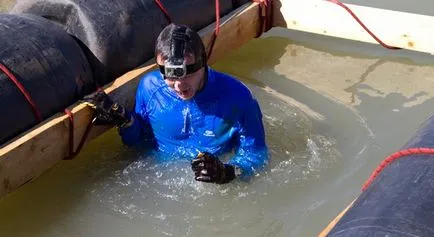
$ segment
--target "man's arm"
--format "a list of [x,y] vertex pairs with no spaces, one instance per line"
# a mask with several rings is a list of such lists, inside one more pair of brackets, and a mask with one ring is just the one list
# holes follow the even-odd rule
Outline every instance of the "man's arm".
[[138,86],[136,94],[135,108],[131,115],[132,118],[131,123],[124,126],[119,127],[119,133],[122,139],[123,143],[129,146],[135,145],[142,141],[144,141],[148,138],[152,137],[151,131],[151,127],[149,123],[146,106],[145,102],[147,99],[144,92],[143,79],[142,79]]
[[133,112],[131,116],[132,118],[131,124],[129,124],[125,126],[121,126],[118,131],[124,144],[129,146],[136,145],[138,142],[143,140],[145,136],[144,133],[144,126],[139,115],[138,115],[134,113]]
[[145,100],[146,99],[143,90],[142,81],[137,89],[135,111],[131,112],[126,109],[121,105],[112,100],[103,90],[99,90],[84,97],[83,101],[90,106],[95,109],[95,119],[92,121],[94,125],[116,125],[119,129],[119,134],[121,135],[123,143],[127,145],[134,145],[146,138],[151,137],[151,131],[147,116]]
[[238,136],[239,144],[238,148],[234,157],[227,163],[235,167],[239,167],[242,173],[237,175],[242,179],[248,179],[256,172],[262,170],[268,163],[269,158],[268,151],[265,140],[265,133],[262,118],[261,110],[256,99],[252,98],[239,122],[240,128]]
[[238,122],[239,129],[238,136],[238,148],[234,157],[231,158],[229,162],[226,165],[213,155],[207,152],[202,152],[191,162],[192,168],[195,174],[195,180],[204,182],[208,182],[222,184],[227,183],[238,177],[239,178],[246,181],[253,175],[264,168],[268,163],[268,152],[265,141],[265,134],[262,119],[262,115],[258,104],[256,100],[252,98],[247,107],[244,113]]

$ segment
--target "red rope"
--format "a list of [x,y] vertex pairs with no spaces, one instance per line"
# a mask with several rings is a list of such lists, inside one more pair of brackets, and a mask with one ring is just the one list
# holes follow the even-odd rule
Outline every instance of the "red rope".
[[365,191],[368,187],[384,168],[385,168],[392,162],[396,160],[405,156],[414,155],[430,155],[434,154],[434,148],[411,148],[403,150],[402,150],[398,152],[394,153],[383,160],[373,173],[371,175],[369,178],[364,184],[361,191]]
[[0,63],[0,70],[2,70],[7,76],[15,85],[21,92],[30,106],[35,118],[39,122],[41,122],[43,119],[39,109],[38,108],[36,104],[32,99],[29,93],[25,88],[17,79],[13,74],[4,64]]
[[90,121],[87,126],[85,131],[77,147],[76,151],[74,151],[74,118],[73,114],[70,110],[66,109],[64,111],[67,116],[68,114],[69,124],[69,153],[68,157],[64,158],[64,160],[70,160],[76,157],[76,155],[80,152],[83,147],[86,140],[91,130],[92,126],[92,118]]
[[219,33],[220,29],[220,5],[219,0],[215,0],[215,10],[216,18],[215,33],[216,37]]
[[375,34],[370,31],[368,27],[366,27],[364,23],[355,15],[356,14],[344,4],[342,3],[338,0],[325,0],[334,3],[340,6],[346,10],[366,31],[381,45],[385,48],[394,50],[398,49],[402,49],[402,48],[391,46],[388,45],[381,41]]
[[258,38],[259,37],[265,32],[266,32],[272,28],[272,10],[271,3],[272,5],[272,0],[252,0],[255,2],[259,4],[260,25],[260,29],[256,37]]
[[210,47],[208,53],[208,59],[211,57],[216,40],[220,30],[220,5],[219,0],[215,0],[215,12],[216,16],[215,29],[213,35],[211,39]]
[[[69,155],[66,159],[71,159],[75,157],[79,153],[83,146],[92,127],[92,121],[90,121],[88,125],[78,146],[76,151],[74,151],[74,118],[72,112],[67,109],[63,110],[68,116],[70,124],[69,127]],[[4,64],[0,63],[0,68],[17,87],[26,99],[30,106],[36,119],[40,122],[42,121],[42,116],[27,90],[25,88]]]
[[170,16],[168,12],[164,6],[161,2],[160,0],[154,0],[154,1],[163,13],[165,16],[168,22],[171,23],[172,21]]

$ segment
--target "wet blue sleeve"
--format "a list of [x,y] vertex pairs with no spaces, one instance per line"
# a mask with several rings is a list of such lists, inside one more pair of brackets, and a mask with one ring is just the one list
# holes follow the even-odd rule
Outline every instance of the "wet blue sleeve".
[[[119,133],[122,139],[123,143],[129,146],[136,145],[140,142],[146,142],[150,132],[151,131],[147,114],[146,108],[146,104],[145,102],[146,98],[144,94],[143,79],[138,87],[136,95],[135,108],[134,112],[132,114],[134,121],[132,125],[128,127],[119,129]],[[142,144],[145,145],[147,144]]]
[[265,136],[264,127],[262,121],[262,114],[258,102],[254,99],[252,99],[246,109],[246,111],[240,121],[240,128],[238,138],[239,145],[235,155],[228,163],[230,164],[239,166],[242,171],[241,179],[246,180],[256,173],[264,168],[268,163],[269,158],[268,151],[265,140]]
[[143,124],[141,117],[135,113],[132,113],[132,114],[134,121],[132,125],[128,127],[119,129],[119,133],[124,144],[130,146],[138,144],[139,142],[144,140],[145,136],[145,127]]

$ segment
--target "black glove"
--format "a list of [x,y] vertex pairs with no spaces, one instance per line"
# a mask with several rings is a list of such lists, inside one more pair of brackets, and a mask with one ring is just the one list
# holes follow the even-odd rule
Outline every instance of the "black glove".
[[130,113],[126,110],[120,105],[112,101],[110,97],[102,90],[98,90],[97,92],[88,95],[83,98],[84,102],[95,109],[95,118],[92,122],[96,125],[115,125],[119,127],[124,126],[130,123],[132,118]]
[[214,183],[221,184],[228,183],[236,177],[235,172],[235,167],[231,165],[222,163],[218,158],[207,152],[200,152],[196,158],[191,161],[192,169],[195,174],[195,180],[198,181]]

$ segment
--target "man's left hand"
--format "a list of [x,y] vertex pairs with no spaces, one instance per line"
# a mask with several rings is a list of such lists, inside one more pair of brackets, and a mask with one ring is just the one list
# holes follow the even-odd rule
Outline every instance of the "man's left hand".
[[96,112],[96,116],[93,122],[96,125],[115,125],[119,127],[131,124],[132,120],[132,117],[128,111],[124,107],[113,101],[111,99],[103,90],[99,90],[96,92],[91,94],[84,97],[83,100],[86,104],[94,108]]
[[233,166],[222,162],[215,156],[207,152],[201,153],[191,162],[193,172],[195,173],[195,180],[197,181],[213,183],[222,184],[229,182],[235,178],[235,170]]

